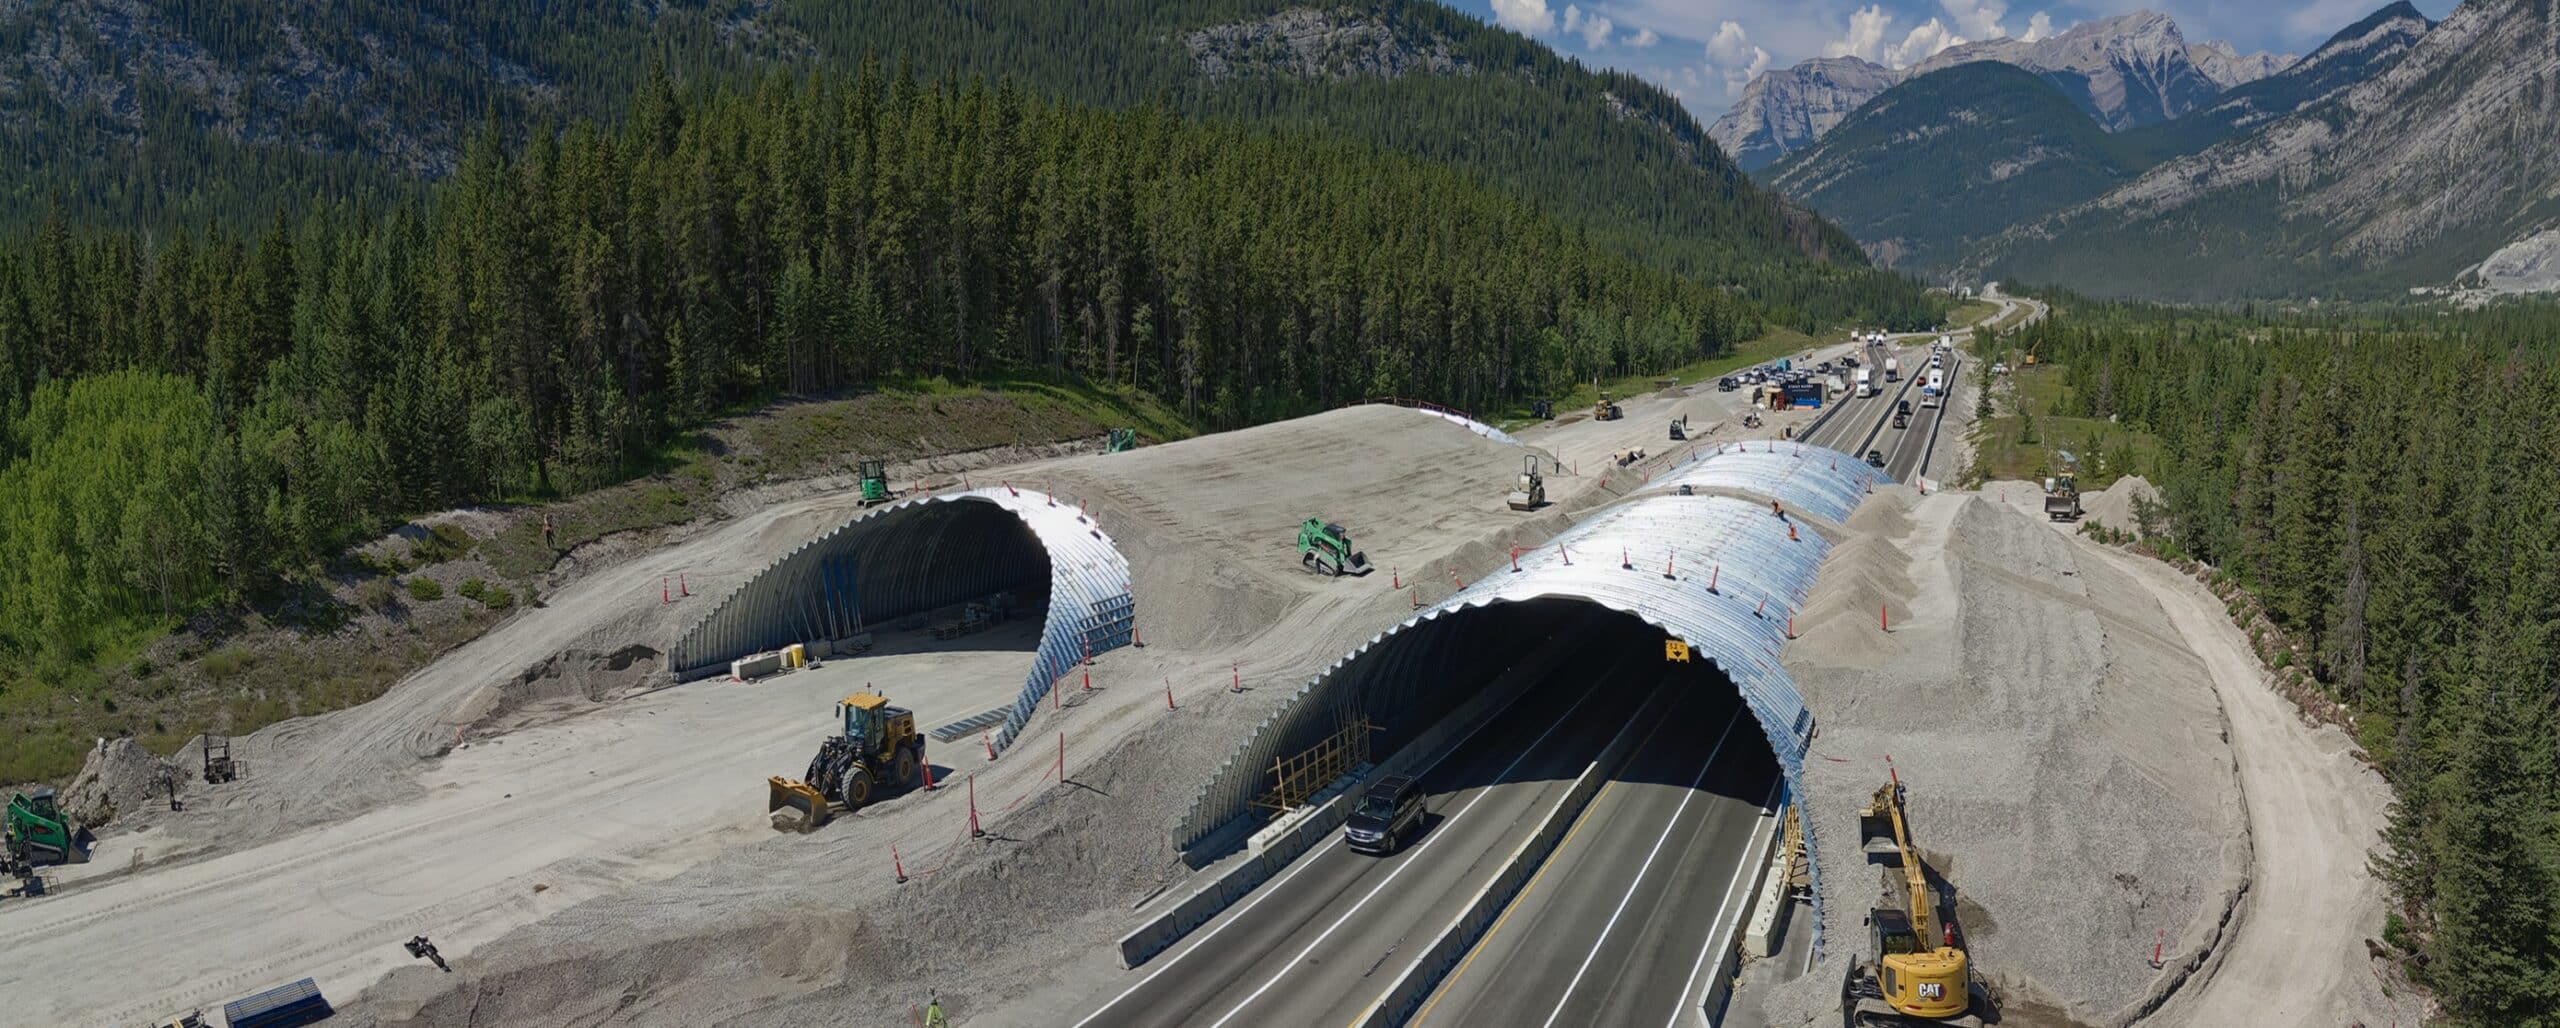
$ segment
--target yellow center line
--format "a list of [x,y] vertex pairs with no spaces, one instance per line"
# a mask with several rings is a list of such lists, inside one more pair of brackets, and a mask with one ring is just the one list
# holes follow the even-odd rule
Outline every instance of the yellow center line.
[[[1476,957],[1487,949],[1511,916],[1536,890],[1546,871],[1559,863],[1557,857],[1565,852],[1582,827],[1591,821],[1591,812],[1600,806],[1603,798],[1621,782],[1613,776],[1587,804],[1532,878],[1506,906],[1495,922],[1416,1013],[1408,1025],[1417,1028],[1424,1023],[1437,1003],[1467,971]],[[1657,720],[1622,766],[1630,765],[1647,749],[1664,724],[1670,720],[1667,715]],[[1355,1020],[1350,1028],[1360,1028]]]

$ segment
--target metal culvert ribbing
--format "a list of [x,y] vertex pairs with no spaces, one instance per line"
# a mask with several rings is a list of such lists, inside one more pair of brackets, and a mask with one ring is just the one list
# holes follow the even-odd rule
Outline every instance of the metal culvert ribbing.
[[1835,523],[1845,520],[1873,486],[1895,484],[1889,475],[1860,458],[1825,447],[1790,442],[1728,443],[1711,450],[1701,451],[1650,481],[1650,488],[1675,491],[1680,487],[1748,493],[1777,500],[1789,510],[1800,510]]
[[[1302,686],[1286,706],[1266,719],[1209,780],[1178,827],[1180,844],[1190,849],[1247,811],[1275,757],[1307,748],[1353,713],[1381,723],[1391,740],[1410,737],[1397,724],[1442,716],[1453,704],[1422,695],[1435,683],[1471,678],[1469,658],[1581,603],[1632,616],[1685,643],[1730,679],[1759,724],[1780,768],[1790,803],[1805,795],[1803,763],[1815,719],[1778,659],[1791,616],[1805,601],[1831,544],[1817,533],[1791,529],[1762,502],[1728,496],[1677,494],[1683,481],[1778,499],[1790,508],[1838,521],[1849,517],[1874,481],[1886,481],[1878,470],[1820,447],[1773,453],[1708,452],[1654,483],[1675,491],[1646,493],[1591,515],[1539,549],[1519,555],[1519,571],[1499,570],[1369,640]],[[1820,883],[1816,877],[1816,947],[1821,947]],[[1808,854],[1815,845],[1812,819],[1804,818]],[[1403,638],[1424,624],[1438,629]]]
[[668,650],[671,670],[680,682],[719,673],[737,658],[801,642],[844,639],[873,626],[1008,590],[1020,595],[1046,591],[1049,606],[1032,667],[996,741],[1008,746],[1059,677],[1090,653],[1101,653],[1131,642],[1134,613],[1128,562],[1091,517],[1040,492],[998,486],[914,498],[862,514],[794,549],[719,601],[709,614],[679,634]]

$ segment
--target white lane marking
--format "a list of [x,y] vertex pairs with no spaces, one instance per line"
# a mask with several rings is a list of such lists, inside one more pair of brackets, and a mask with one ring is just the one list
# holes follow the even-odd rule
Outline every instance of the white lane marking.
[[[1447,838],[1446,825],[1456,821],[1494,790],[1489,784],[1471,798],[1464,806],[1435,829],[1428,839],[1365,895],[1268,979],[1209,1027],[1216,1028],[1225,1025],[1293,971],[1332,934],[1406,870],[1420,863],[1420,854],[1441,839]],[[1540,744],[1569,719],[1572,712],[1599,690],[1586,691],[1564,715],[1557,719],[1494,778],[1497,784],[1522,762],[1540,751]],[[1620,734],[1632,729],[1638,722],[1632,713]]]
[[[1253,890],[1254,896],[1246,905],[1235,910],[1207,932],[1192,936],[1187,947],[1181,953],[1165,959],[1148,974],[1089,1015],[1075,1023],[1071,1028],[1085,1028],[1134,993],[1145,987],[1181,960],[1197,952],[1224,929],[1240,921],[1265,899],[1280,891],[1282,885],[1319,862],[1320,850],[1311,846],[1310,853],[1301,859],[1284,875]],[[1410,773],[1418,780],[1461,750],[1486,727],[1498,721],[1535,690],[1531,688],[1473,727],[1458,741],[1421,768]],[[1561,724],[1564,719],[1560,716],[1546,731],[1552,732],[1556,724]],[[1581,706],[1580,699],[1566,713]],[[1453,814],[1448,820],[1456,820]]]
[[[1689,997],[1695,989],[1710,954],[1723,952],[1715,936],[1720,933],[1728,935],[1728,946],[1730,932],[1722,926],[1710,933],[1707,944],[1701,951],[1667,1025],[1676,1028],[1681,1024],[1682,1015],[1689,1012]],[[1735,889],[1748,878],[1753,862],[1747,861],[1739,865],[1713,924],[1721,926],[1735,925],[1726,919],[1735,896]],[[1774,804],[1783,786],[1782,777],[1779,782],[1773,783],[1769,795],[1762,805],[1764,811]],[[1808,956],[1805,972],[1810,972],[1812,945],[1805,946]],[[1747,846],[1747,852],[1756,852],[1762,848],[1757,845]],[[1704,1015],[1701,1010],[1700,1022],[1709,1023]],[[1780,902],[1793,902],[1782,894]],[[1759,863],[1766,863],[1766,856],[1759,858]],[[1772,818],[1773,827],[1777,819]]]
[[1551,1028],[1561,1016],[1584,976],[1648,873],[1651,865],[1678,824],[1682,813],[1698,793],[1699,786],[1715,764],[1717,757],[1744,709],[1739,707],[1720,735],[1716,744],[1658,838],[1600,934],[1596,939],[1542,1028]]

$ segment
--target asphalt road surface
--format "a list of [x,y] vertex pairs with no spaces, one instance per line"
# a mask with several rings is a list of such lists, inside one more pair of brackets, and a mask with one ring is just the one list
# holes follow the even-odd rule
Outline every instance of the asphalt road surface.
[[1681,1025],[1703,1023],[1697,1007],[1714,957],[1729,949],[1749,904],[1747,874],[1765,855],[1767,812],[1775,800],[1776,768],[1756,725],[1730,690],[1691,689],[1654,723],[1625,767],[1605,785],[1555,853],[1414,1018],[1413,1025]]
[[1668,673],[1661,662],[1629,658],[1594,680],[1587,665],[1567,664],[1554,681],[1493,718],[1420,777],[1430,795],[1428,828],[1402,851],[1383,857],[1352,852],[1334,839],[1318,845],[1242,903],[1204,925],[1181,944],[1140,968],[1135,982],[1074,1024],[1081,1028],[1183,1025],[1224,1026],[1348,1024],[1381,995],[1490,879],[1602,749],[1623,732],[1642,731],[1633,716]]

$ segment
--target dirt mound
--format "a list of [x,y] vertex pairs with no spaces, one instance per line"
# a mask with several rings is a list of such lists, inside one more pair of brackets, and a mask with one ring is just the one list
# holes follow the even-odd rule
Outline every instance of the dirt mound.
[[2135,513],[2136,502],[2159,503],[2159,492],[2146,480],[2138,476],[2125,476],[2101,491],[2084,494],[2082,498],[2084,519],[2123,531],[2136,531],[2139,527]]
[[[1897,512],[1878,504],[1851,520],[1856,529],[1901,523],[1900,534],[1850,539],[1834,549],[1808,609],[1848,608],[1838,616],[1803,621],[1783,657],[1819,722],[1807,773],[1809,824],[1819,846],[1828,942],[1824,964],[1793,982],[1735,1001],[1777,1025],[1837,1023],[1837,988],[1844,964],[1863,948],[1861,918],[1877,898],[1878,875],[1857,848],[1856,812],[1893,768],[1909,786],[1915,836],[1961,893],[1977,971],[2013,999],[2047,1003],[2080,1024],[2123,1024],[2157,1000],[2174,978],[2147,965],[2148,945],[2165,931],[2171,969],[2211,946],[2246,877],[2247,845],[2232,756],[2210,677],[2146,588],[2009,498],[1939,493]],[[1882,632],[1873,606],[1906,585],[1908,613]]]
[[186,777],[179,765],[152,755],[130,737],[100,741],[60,798],[63,808],[79,821],[92,826],[105,824],[121,812],[135,812],[155,805],[166,806],[172,782],[183,782]]
[[646,645],[631,644],[608,653],[573,647],[536,663],[509,680],[480,687],[455,708],[452,724],[478,728],[547,701],[570,700],[602,702],[648,684],[662,667],[661,652]]

